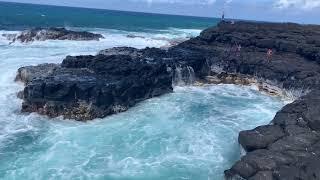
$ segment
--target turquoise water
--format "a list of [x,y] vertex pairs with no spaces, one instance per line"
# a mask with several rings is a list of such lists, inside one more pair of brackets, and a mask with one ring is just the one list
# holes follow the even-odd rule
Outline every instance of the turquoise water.
[[216,24],[219,20],[212,18],[189,17],[183,16],[177,16],[142,13],[127,12],[104,10],[90,9],[80,8],[62,7],[38,5],[32,5],[13,3],[6,3],[0,2],[0,29],[10,29],[8,30],[30,27],[58,26],[67,27],[81,27],[100,28],[115,29],[129,31],[137,31],[160,30],[171,28],[192,29],[203,29]]
[[[34,114],[20,114],[21,101],[16,97],[16,93],[24,88],[21,84],[13,82],[17,69],[22,66],[44,63],[59,63],[66,55],[96,54],[99,50],[119,46],[130,46],[138,48],[167,46],[172,41],[191,38],[198,35],[202,29],[216,23],[214,19],[175,16],[152,15],[135,13],[73,8],[0,3],[0,88],[0,179],[9,180],[18,180],[22,179],[31,180],[68,180],[72,179],[85,180],[222,180],[224,170],[230,167],[240,156],[240,152],[237,137],[240,130],[249,129],[269,122],[275,114],[284,104],[279,98],[271,97],[262,94],[251,87],[246,87],[231,85],[223,85],[196,87],[176,87],[174,93],[151,99],[141,103],[127,112],[86,123],[82,123],[58,118],[52,119]],[[71,41],[48,41],[23,44],[17,42],[11,45],[1,34],[10,33],[18,33],[21,29],[36,26],[64,26],[72,29],[85,30],[102,34],[106,38],[100,41],[83,42]],[[137,35],[137,38],[129,38],[128,35]]]
[[262,95],[258,92],[247,87],[242,87],[231,85],[222,85],[220,86],[192,87],[176,88],[174,93],[146,101],[124,113],[86,123],[58,120],[60,119],[51,120],[35,115],[23,116],[9,110],[10,115],[0,122],[11,129],[0,130],[8,134],[1,136],[0,147],[0,178],[5,179],[92,179],[123,180],[162,180],[166,179],[179,180],[187,179],[200,180],[223,180],[223,171],[231,166],[240,156],[240,150],[237,141],[237,135],[240,130],[251,128],[268,122],[274,114],[283,104],[277,99]]

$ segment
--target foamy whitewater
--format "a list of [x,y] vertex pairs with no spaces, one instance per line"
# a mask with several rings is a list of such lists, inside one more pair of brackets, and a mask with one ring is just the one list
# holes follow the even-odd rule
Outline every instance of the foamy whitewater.
[[[103,29],[84,29],[94,32],[101,33],[105,36],[104,40],[97,42],[56,41],[36,42],[29,44],[16,43],[11,45],[4,38],[0,39],[0,179],[10,179],[44,180],[53,179],[136,180],[223,180],[223,171],[231,166],[240,156],[240,149],[237,141],[237,137],[240,130],[249,129],[269,122],[278,110],[283,106],[283,102],[277,98],[264,95],[249,87],[230,85],[217,85],[198,87],[176,87],[174,93],[151,99],[143,102],[126,112],[86,123],[82,123],[58,118],[52,119],[34,114],[24,114],[20,113],[21,100],[16,97],[16,93],[23,89],[23,85],[13,82],[17,69],[22,66],[43,63],[60,63],[66,55],[95,54],[100,50],[117,46],[132,46],[138,48],[167,46],[171,40],[184,39],[199,34],[200,30],[176,29],[172,28],[161,32],[143,33]],[[127,35],[142,36],[128,39]],[[2,30],[0,33],[9,33]]]

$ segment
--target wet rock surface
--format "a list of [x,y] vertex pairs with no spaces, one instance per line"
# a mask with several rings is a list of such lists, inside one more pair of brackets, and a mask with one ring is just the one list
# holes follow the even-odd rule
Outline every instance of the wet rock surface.
[[[280,111],[277,114],[272,123],[273,125],[262,126],[252,130],[240,132],[239,139],[240,145],[244,147],[247,152],[247,154],[230,169],[225,172],[227,179],[238,179],[234,177],[249,179],[259,179],[262,173],[268,171],[268,178],[277,180],[280,179],[301,179],[305,180],[314,179],[319,179],[320,165],[320,158],[319,150],[317,150],[320,140],[320,135],[313,123],[318,116],[308,116],[309,113],[313,113],[314,109],[319,109],[320,105],[319,96],[320,90],[315,90],[307,95],[300,98],[293,103],[286,106]],[[248,167],[250,167],[250,173],[244,173],[248,171]]]
[[[292,24],[254,23],[238,22],[234,24],[223,22],[216,27],[205,30],[200,36],[178,46],[188,47],[206,54],[210,68],[210,74],[220,78],[221,83],[236,82],[230,76],[248,75],[264,82],[268,82],[284,89],[290,90],[295,97],[300,97],[277,113],[271,124],[259,127],[252,130],[240,132],[239,137],[239,144],[246,150],[247,154],[234,164],[230,169],[225,171],[225,179],[287,180],[293,180],[297,179],[306,180],[320,179],[320,157],[317,148],[320,139],[319,134],[319,117],[318,113],[320,108],[319,93],[319,56],[320,48],[317,43],[319,40],[320,26],[304,26]],[[267,53],[268,49],[272,49],[273,55],[268,57]]]
[[[202,53],[206,58],[211,70],[211,74],[217,73],[220,74],[224,72],[227,73],[247,75],[253,76],[278,85],[285,89],[299,89],[303,90],[312,89],[319,84],[319,57],[320,48],[317,43],[319,39],[320,26],[305,26],[294,24],[259,23],[237,22],[233,24],[227,22],[222,22],[217,26],[203,31],[200,36],[180,44],[173,48],[187,48]],[[290,44],[295,44],[296,51],[285,49],[283,44]],[[269,57],[267,54],[268,49],[272,50],[273,55]],[[301,52],[309,52],[308,56]],[[314,39],[312,42],[307,39]],[[270,43],[260,44],[271,41]]]
[[[320,26],[291,24],[257,23],[237,22],[233,24],[226,22],[222,22],[216,27],[205,30],[200,36],[187,42],[180,44],[180,46],[187,46],[191,44],[193,48],[206,53],[212,54],[210,64],[211,74],[236,74],[253,76],[262,81],[268,82],[277,86],[283,89],[291,90],[294,95],[299,98],[279,111],[269,125],[262,126],[251,130],[240,132],[238,140],[240,145],[244,148],[247,153],[237,162],[230,169],[225,171],[225,175],[226,179],[283,180],[293,180],[297,179],[306,180],[311,180],[320,179],[320,157],[317,148],[320,141],[319,130],[320,91],[319,90],[319,60],[320,47],[318,43],[320,39]],[[270,48],[272,51],[272,55],[268,57],[267,53]]]
[[23,43],[26,43],[34,41],[59,40],[68,40],[85,41],[94,40],[98,41],[99,39],[104,38],[102,35],[83,31],[83,32],[74,31],[68,30],[64,28],[33,28],[35,29],[26,30],[19,34],[4,34],[3,36],[5,37],[12,42],[19,41]]
[[[24,101],[22,107],[22,112],[36,112],[53,117],[61,116],[78,120],[90,120],[96,118],[101,118],[111,114],[121,112],[126,110],[130,107],[143,100],[172,92],[171,80],[171,76],[167,71],[167,67],[163,64],[154,64],[143,61],[137,61],[128,56],[123,55],[119,56],[109,56],[100,55],[96,56],[86,56],[68,57],[64,59],[61,65],[57,65],[51,69],[51,65],[41,65],[32,67],[21,68],[17,77],[24,77],[16,79],[26,82],[26,86],[23,92],[23,97]],[[42,74],[35,76],[34,72],[38,73],[43,72]],[[47,69],[51,70],[50,73]]]
[[26,86],[23,91],[18,95],[24,100],[22,107],[22,112],[36,112],[53,117],[61,116],[78,120],[91,120],[97,118],[102,118],[108,115],[125,111],[140,101],[172,92],[172,82],[188,84],[194,82],[193,78],[196,74],[201,74],[202,68],[201,64],[204,64],[205,59],[197,53],[190,50],[185,50],[183,55],[168,55],[167,51],[154,48],[148,48],[140,50],[132,48],[121,47],[101,51],[95,56],[69,56],[65,58],[61,64],[43,64],[36,66],[29,66],[20,68],[16,77],[16,81],[22,81]]
[[[206,82],[250,84],[249,79],[241,77],[252,77],[258,81],[267,82],[290,92],[294,96],[299,98],[279,111],[270,124],[246,131],[240,132],[239,143],[248,152],[225,173],[226,179],[274,180],[313,180],[320,179],[320,110],[320,92],[319,88],[320,80],[320,26],[309,25],[243,22],[221,22],[217,26],[204,31],[197,37],[167,49],[148,48],[140,50],[126,47],[103,50],[95,56],[86,56],[68,57],[59,65],[43,65],[19,68],[17,79],[25,82],[26,86],[23,93],[23,101],[22,110],[26,112],[36,112],[54,117],[62,115],[66,118],[74,118],[80,120],[87,120],[123,111],[143,100],[167,93],[172,92],[172,84],[188,84],[198,80]],[[272,49],[272,53],[267,54]]]

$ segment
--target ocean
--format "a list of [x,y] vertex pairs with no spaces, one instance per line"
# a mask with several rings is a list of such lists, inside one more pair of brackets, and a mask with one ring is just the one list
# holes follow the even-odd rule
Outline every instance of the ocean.
[[128,31],[146,31],[161,30],[170,28],[189,29],[203,29],[216,24],[219,19],[209,18],[193,17],[153,14],[106,10],[93,9],[66,7],[50,6],[29,4],[11,3],[0,2],[0,29],[14,30],[32,27],[80,27],[95,28],[114,29]]
[[[52,119],[35,114],[25,114],[20,112],[21,100],[17,98],[16,94],[23,89],[23,85],[14,81],[17,69],[22,66],[35,65],[42,63],[60,63],[66,55],[96,54],[100,50],[113,47],[130,46],[138,48],[167,46],[174,41],[182,41],[198,35],[204,29],[217,24],[218,19],[126,12],[91,9],[9,3],[0,2],[0,157],[0,179],[9,180],[18,180],[22,179],[31,180],[67,180],[71,179],[88,180],[219,180],[223,180],[223,171],[231,166],[240,156],[241,151],[237,141],[239,131],[252,128],[269,122],[284,103],[280,98],[267,96],[259,92],[253,87],[248,87],[232,85],[208,85],[200,87],[191,86],[175,87],[173,93],[145,101],[123,113],[84,123],[58,118]],[[18,42],[11,44],[1,34],[18,33],[22,30],[34,27],[53,27],[51,26],[100,33],[106,38],[100,41],[79,42],[75,41],[41,41],[24,44]]]

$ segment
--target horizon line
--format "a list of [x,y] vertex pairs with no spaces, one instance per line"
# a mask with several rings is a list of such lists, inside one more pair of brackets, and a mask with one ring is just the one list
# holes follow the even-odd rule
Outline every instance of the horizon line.
[[101,10],[122,12],[133,13],[149,14],[156,15],[174,16],[187,17],[199,18],[212,19],[219,19],[219,17],[199,16],[188,15],[180,14],[176,14],[158,13],[149,12],[139,11],[135,11],[116,9],[98,8],[91,7],[75,6],[60,5],[50,4],[46,4],[30,3],[16,2],[12,2],[4,1],[0,0],[0,3],[16,4],[31,5],[48,6],[58,7],[75,8],[91,10]]
[[[162,13],[158,13],[139,11],[134,11],[117,9],[97,8],[93,7],[73,6],[62,5],[50,4],[27,3],[19,2],[11,2],[0,0],[0,3],[16,4],[27,5],[34,5],[41,6],[54,7],[67,8],[84,9],[89,10],[108,11],[118,12],[131,13],[145,14],[154,15],[168,16],[187,17],[204,19],[222,19],[219,17],[197,16],[181,14],[174,14]],[[260,22],[279,23],[292,23],[304,25],[320,25],[320,24],[314,23],[306,23],[290,21],[272,21],[264,20],[246,19],[227,18],[225,18],[229,20],[242,21],[253,21]]]

